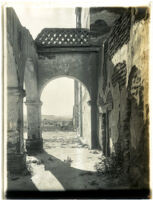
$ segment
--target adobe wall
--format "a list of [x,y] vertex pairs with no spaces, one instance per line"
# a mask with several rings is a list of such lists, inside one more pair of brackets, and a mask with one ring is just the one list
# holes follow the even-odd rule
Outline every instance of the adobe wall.
[[[148,77],[149,43],[148,39],[149,27],[149,20],[146,18],[141,19],[131,10],[130,10],[117,20],[107,40],[103,42],[103,57],[101,69],[99,76],[98,102],[97,102],[102,113],[106,113],[108,117],[107,124],[107,133],[109,133],[109,139],[110,155],[114,152],[118,158],[118,162],[122,163],[120,167],[122,167],[124,173],[129,175],[129,182],[132,187],[144,188],[148,187],[148,139],[149,135],[148,130],[149,121],[148,114],[149,110],[148,101]],[[99,138],[103,139],[103,130],[99,130]],[[107,105],[111,105],[112,101],[112,108],[108,109]],[[103,149],[103,142],[100,141],[101,148]]]

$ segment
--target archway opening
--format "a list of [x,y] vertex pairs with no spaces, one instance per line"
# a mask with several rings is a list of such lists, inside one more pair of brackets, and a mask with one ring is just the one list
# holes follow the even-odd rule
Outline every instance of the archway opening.
[[[59,138],[63,138],[57,145],[64,146],[68,146],[67,143],[72,145],[77,141],[75,145],[87,145],[90,149],[91,145],[91,116],[89,103],[90,99],[89,93],[85,86],[78,80],[74,79],[71,77],[57,77],[46,85],[41,94],[42,107],[41,111],[42,125],[41,123],[42,131],[42,135],[45,141],[50,138],[50,145],[53,145],[53,140],[55,143],[55,137],[59,142]],[[46,147],[45,142],[44,143],[44,148]],[[48,142],[47,146],[49,146]]]
[[[45,151],[32,155],[27,154],[27,165],[32,175],[32,181],[37,188],[41,190],[67,190],[90,189],[97,176],[95,164],[99,160],[100,152],[90,149],[91,145],[91,100],[89,92],[85,85],[78,80],[72,77],[67,77],[56,77],[49,82],[41,91],[40,99],[42,103],[41,112],[41,125],[43,144],[43,150]],[[25,80],[24,90],[25,88],[27,91],[26,98],[24,98],[24,103],[26,100],[26,106],[24,106],[25,130],[25,139],[30,138],[32,134],[29,134],[31,120],[34,121],[28,111],[31,111],[32,106],[28,107],[32,97],[29,92],[28,87],[26,86],[27,80]],[[36,111],[36,115],[31,114],[36,120],[39,116]],[[98,180],[99,184],[101,181],[99,178]],[[90,179],[90,182],[86,181]]]
[[62,117],[73,118],[73,114],[74,96],[74,91],[73,80],[68,78],[64,78],[66,77],[62,78],[59,78],[52,81],[47,84],[43,91],[41,95],[41,101],[43,102],[42,109],[42,116],[45,117],[46,115],[56,117]]

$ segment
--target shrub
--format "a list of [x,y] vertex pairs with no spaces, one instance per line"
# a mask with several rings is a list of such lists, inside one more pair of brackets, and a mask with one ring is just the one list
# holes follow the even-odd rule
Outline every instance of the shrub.
[[121,175],[122,171],[122,159],[118,159],[120,158],[118,157],[114,154],[113,154],[109,157],[102,156],[100,159],[100,162],[96,163],[95,166],[94,166],[98,173],[106,175],[110,175],[111,176],[116,177],[120,175]]

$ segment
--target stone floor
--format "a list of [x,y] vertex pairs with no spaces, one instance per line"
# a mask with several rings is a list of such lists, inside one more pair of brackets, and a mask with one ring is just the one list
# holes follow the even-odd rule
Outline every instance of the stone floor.
[[9,177],[8,184],[8,190],[37,190],[41,191],[68,190],[72,190],[103,189],[112,187],[113,189],[115,186],[115,181],[114,183],[105,176],[97,173],[94,167],[95,164],[99,159],[101,155],[101,152],[96,150],[89,150],[87,145],[82,145],[80,141],[75,132],[43,132],[44,152],[35,156],[27,156],[27,167],[30,173],[29,175],[27,174],[20,176]]

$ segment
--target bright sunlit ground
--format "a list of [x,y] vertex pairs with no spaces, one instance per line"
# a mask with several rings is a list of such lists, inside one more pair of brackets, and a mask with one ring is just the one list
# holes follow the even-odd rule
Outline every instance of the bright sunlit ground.
[[[101,151],[90,150],[86,145],[81,144],[81,143],[75,132],[44,132],[43,135],[44,152],[34,156],[27,156],[27,167],[31,174],[30,175],[10,177],[8,189],[21,190],[37,190],[42,191],[47,190],[51,191],[58,190],[87,190],[109,188],[117,188],[118,183],[116,179],[115,180],[111,179],[104,175],[101,175],[97,173],[94,166],[101,156]],[[123,186],[118,186],[120,189],[126,187],[122,185]]]

